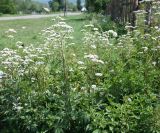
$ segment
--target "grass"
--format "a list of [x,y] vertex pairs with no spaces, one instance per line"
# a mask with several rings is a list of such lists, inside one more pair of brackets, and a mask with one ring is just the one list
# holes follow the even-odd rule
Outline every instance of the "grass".
[[[30,19],[24,20],[0,21],[0,28],[1,26],[0,33],[0,49],[2,49],[6,47],[11,48],[15,48],[16,45],[15,45],[17,41],[22,41],[24,44],[25,45],[31,44],[38,45],[42,43],[43,43],[44,38],[40,35],[42,29],[49,27],[53,23],[51,19],[53,18],[41,18],[39,19]],[[87,20],[86,20],[84,15],[80,15],[76,16],[70,16],[66,17],[66,22],[73,27],[75,31],[73,35],[74,37],[74,41],[79,44],[81,41],[82,33],[80,32],[84,24],[87,23]],[[15,36],[13,37],[15,38],[8,38],[8,34],[9,36],[10,34],[4,33],[9,29],[14,29],[18,32],[15,34],[11,34]],[[24,25],[26,28],[27,29],[23,29]]]

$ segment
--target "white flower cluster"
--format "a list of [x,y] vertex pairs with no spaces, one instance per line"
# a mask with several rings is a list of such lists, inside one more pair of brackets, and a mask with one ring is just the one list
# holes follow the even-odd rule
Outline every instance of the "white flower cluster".
[[[45,30],[44,31],[44,35],[46,36],[46,40],[45,44],[42,44],[38,46],[40,47],[36,47],[31,44],[29,46],[25,46],[22,41],[17,41],[16,45],[17,47],[17,49],[15,50],[7,48],[4,49],[0,51],[0,63],[1,65],[0,70],[1,68],[0,74],[0,78],[1,80],[4,76],[5,74],[7,80],[8,79],[12,79],[25,76],[29,74],[32,82],[35,82],[36,80],[37,79],[33,76],[34,74],[39,72],[39,70],[47,71],[48,73],[48,64],[54,56],[53,57],[54,52],[52,48],[55,48],[57,44],[58,45],[61,45],[61,41],[64,41],[71,37],[71,33],[73,32],[73,28],[65,23],[66,22],[62,22],[63,19],[59,17],[58,20],[56,17],[56,21],[58,21],[53,25]],[[5,33],[17,33],[14,29],[10,29]],[[55,44],[54,47],[49,47],[53,45],[50,44]],[[22,27],[22,29],[25,29],[27,27]],[[77,62],[80,63],[82,62]]]
[[84,58],[86,58],[92,61],[93,62],[97,63],[104,64],[104,61],[100,60],[98,56],[99,55],[88,54],[90,55],[85,55]]
[[18,32],[14,29],[9,29],[4,33],[6,33],[8,38],[13,39],[14,39],[14,35],[12,35],[17,33]]
[[72,31],[73,33],[73,28],[64,22],[64,21],[65,20],[60,17],[56,17],[55,21],[54,19],[55,23],[55,24],[51,26],[50,27],[43,30],[42,29],[43,34],[41,35],[45,36],[46,42],[49,42],[45,44],[55,45],[53,46],[56,48],[60,46],[59,43],[61,43],[61,41],[65,41],[67,39],[72,39],[73,37],[71,35]]
[[23,108],[21,105],[21,103],[13,103],[13,110],[18,111],[16,112],[20,112]]
[[5,78],[5,73],[4,72],[0,70],[0,83],[1,81],[1,80],[4,76]]
[[110,36],[114,38],[118,36],[118,35],[115,31],[111,30],[103,32],[100,32],[99,29],[94,27],[95,26],[91,24],[83,26],[86,28],[81,31],[84,32],[84,44],[88,46],[92,49],[95,49],[100,46],[103,47],[105,47],[109,45],[110,44],[109,39]]
[[18,32],[14,29],[9,29],[4,33],[16,33]]
[[117,37],[118,36],[117,32],[113,31],[114,30],[110,30],[107,32],[113,36],[113,37]]
[[103,75],[102,73],[95,73],[95,76],[100,77],[104,76]]
[[[5,72],[8,77],[21,76],[22,76],[30,70],[37,70],[39,66],[43,66],[47,60],[49,60],[50,55],[52,55],[51,51],[47,48],[46,47],[42,47],[36,48],[31,45],[32,46],[26,47],[21,47],[18,45],[18,49],[16,50],[14,50],[6,48],[0,51],[0,60],[1,68],[3,71],[4,74]],[[21,43],[19,42],[17,42],[17,44]],[[2,78],[2,73],[1,76]]]

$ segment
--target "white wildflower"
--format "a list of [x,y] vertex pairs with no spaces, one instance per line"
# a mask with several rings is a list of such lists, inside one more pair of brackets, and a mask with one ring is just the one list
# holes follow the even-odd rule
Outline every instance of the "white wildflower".
[[18,32],[14,29],[7,29],[9,30],[5,32],[7,33],[16,33]]
[[101,73],[95,73],[95,76],[100,77],[104,75]]
[[78,67],[78,69],[83,70],[87,69],[87,67]]
[[73,68],[71,68],[70,67],[69,72],[74,72]]
[[15,103],[13,103],[13,109],[18,111],[18,112],[22,110],[24,108],[18,105],[21,105],[18,103],[19,104]]
[[156,66],[157,63],[155,61],[151,63],[153,64],[151,65]]
[[12,35],[8,35],[8,39],[9,38],[13,39],[15,37]]
[[155,29],[158,29],[160,27],[156,26],[155,25]]
[[24,108],[20,106],[18,106],[14,108],[18,111],[18,112],[22,110]]
[[133,100],[130,98],[128,98],[128,101],[131,102]]
[[18,69],[18,74],[19,76],[23,76],[24,74],[24,70],[20,69],[19,71]]
[[90,27],[94,27],[94,25],[92,24],[87,25],[83,26],[86,28]]
[[2,71],[0,71],[0,78],[1,80],[4,76],[4,72]]
[[148,49],[148,47],[142,47],[142,49],[144,49],[145,53]]
[[2,63],[2,64],[7,65],[11,65],[12,63],[13,62],[5,61],[3,62]]
[[77,62],[79,65],[83,65],[85,63],[83,61],[79,61]]
[[96,49],[96,45],[91,45],[91,48]]
[[110,30],[107,32],[113,35],[113,37],[117,37],[118,35],[115,31],[111,30]]
[[86,87],[81,87],[81,90],[86,90]]
[[22,29],[26,29],[26,26],[23,26]]
[[104,61],[100,60],[97,60],[97,64],[98,63],[104,64]]
[[88,54],[90,55],[85,55],[84,58],[97,59],[98,59],[98,56],[96,55]]
[[17,40],[16,45],[22,45],[23,43],[24,42],[18,41]]
[[98,28],[93,28],[94,31],[98,31]]
[[37,62],[34,64],[39,65],[43,65],[45,63],[43,62]]
[[114,71],[113,69],[108,72],[112,73],[114,72]]
[[138,54],[143,54],[143,52],[138,52]]
[[157,49],[155,48],[150,49],[153,51],[157,51]]
[[97,86],[95,85],[91,85],[91,87],[94,91],[98,90]]
[[73,52],[72,56],[75,57],[76,56]]
[[99,63],[104,64],[104,62],[103,61],[98,59],[99,57],[96,55],[88,54],[90,55],[85,55],[84,58],[88,58],[92,61],[96,63]]
[[35,82],[36,78],[32,77],[31,80],[31,82]]

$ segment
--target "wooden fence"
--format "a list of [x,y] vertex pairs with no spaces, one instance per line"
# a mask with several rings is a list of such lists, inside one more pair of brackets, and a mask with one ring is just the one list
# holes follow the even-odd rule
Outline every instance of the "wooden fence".
[[149,21],[150,17],[149,15],[152,2],[147,2],[145,3],[145,7],[141,3],[144,1],[142,0],[112,0],[111,3],[106,5],[107,6],[106,11],[107,15],[110,15],[112,19],[112,20],[117,21],[123,24],[125,24],[127,22],[131,23],[132,26],[135,26],[136,24],[136,14],[135,12],[140,9],[143,8],[144,10],[144,7],[147,13],[146,12],[146,16],[147,22],[151,22]]

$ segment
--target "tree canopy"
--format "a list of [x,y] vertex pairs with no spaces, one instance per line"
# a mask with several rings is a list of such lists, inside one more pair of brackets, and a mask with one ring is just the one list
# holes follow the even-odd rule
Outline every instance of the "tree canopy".
[[47,5],[41,3],[30,0],[0,0],[0,13],[7,14],[12,14],[20,12],[27,13],[36,12],[40,12],[42,11],[42,7]]
[[[64,10],[64,5],[65,1],[63,0],[50,0],[49,3],[49,5],[52,11],[60,11]],[[67,3],[67,10],[69,10],[73,11],[77,10],[76,7],[77,6],[72,3],[68,1],[66,1]]]
[[82,7],[81,2],[81,0],[77,0],[77,9],[80,11]]
[[102,12],[106,9],[106,5],[112,0],[88,0],[84,1],[86,2],[86,7],[89,12]]
[[14,1],[12,0],[1,0],[0,3],[0,13],[9,13],[7,14],[11,13],[12,14],[16,12],[16,6]]

